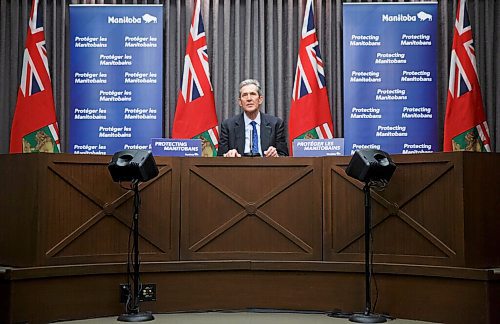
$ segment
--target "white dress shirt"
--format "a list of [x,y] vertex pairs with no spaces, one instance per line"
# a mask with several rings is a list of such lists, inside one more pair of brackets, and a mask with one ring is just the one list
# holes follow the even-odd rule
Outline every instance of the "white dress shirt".
[[[244,115],[245,131],[245,144],[244,153],[251,153],[251,148],[253,127],[250,123],[253,121],[249,118],[248,118],[246,114],[242,114]],[[260,137],[260,130],[261,118],[260,111],[257,116],[254,120],[256,122],[256,126],[258,138],[259,148],[259,153],[263,156]]]

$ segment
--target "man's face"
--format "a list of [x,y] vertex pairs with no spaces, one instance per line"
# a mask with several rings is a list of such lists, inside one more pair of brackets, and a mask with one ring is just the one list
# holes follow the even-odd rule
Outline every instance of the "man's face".
[[252,116],[258,112],[259,108],[263,101],[263,97],[259,95],[258,90],[256,86],[252,84],[244,86],[240,90],[239,104],[242,108],[246,114]]

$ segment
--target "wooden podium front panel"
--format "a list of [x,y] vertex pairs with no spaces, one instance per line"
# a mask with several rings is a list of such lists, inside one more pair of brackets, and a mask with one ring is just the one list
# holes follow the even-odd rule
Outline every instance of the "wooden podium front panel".
[[[29,154],[7,159],[16,164],[15,173],[21,176],[21,182],[15,186],[24,187],[24,191],[34,193],[21,195],[22,202],[10,195],[4,199],[12,201],[7,208],[21,219],[30,219],[28,226],[12,226],[11,231],[20,239],[9,241],[11,248],[24,244],[21,238],[26,237],[37,242],[30,243],[30,247],[19,250],[19,255],[8,260],[6,264],[13,266],[34,266],[56,264],[73,264],[107,262],[122,262],[127,260],[128,246],[133,210],[133,191],[122,188],[112,181],[107,166],[112,157],[62,154]],[[179,173],[178,160],[162,158],[155,159],[160,170],[159,176],[139,186],[142,204],[139,211],[141,261],[178,260],[179,188]],[[33,208],[25,208],[24,204],[36,206]],[[33,257],[26,258],[25,253]],[[31,176],[23,176],[24,172]],[[31,177],[36,180],[32,184]]]
[[[484,267],[499,266],[499,261],[498,244],[493,232],[500,233],[498,217],[498,171],[493,170],[494,161],[498,161],[499,154],[458,153],[439,153],[420,155],[396,155],[392,156],[397,168],[386,189],[380,192],[372,190],[372,226],[374,262],[455,266]],[[324,159],[325,242],[324,251],[325,260],[338,261],[364,261],[364,197],[362,183],[346,175],[345,171],[350,160],[350,156],[338,159]],[[476,165],[481,166],[472,172],[483,176],[475,177],[469,175],[470,171],[464,169],[464,157],[473,157]],[[481,179],[489,173],[494,177],[496,171],[496,180],[489,180],[492,194],[480,186]],[[473,203],[465,197],[474,192],[483,192],[473,194],[472,197],[484,196],[477,202]],[[481,213],[478,205],[489,213]],[[490,224],[488,231],[483,224]],[[466,183],[464,179],[475,178]]]
[[38,176],[41,171],[40,164],[46,164],[48,155],[41,154],[34,158],[34,155],[30,158],[28,154],[11,154],[7,155],[0,155],[0,178],[3,182],[0,191],[0,265],[13,266],[30,266],[36,264],[37,254],[37,225],[38,221],[37,208],[37,196]]
[[465,243],[465,264],[470,267],[491,268],[500,268],[500,153],[479,153],[467,152],[463,154],[463,195],[466,231],[464,237]]
[[[371,191],[372,203],[372,248],[374,252],[374,262],[379,263],[428,264],[433,265],[463,265],[464,256],[462,232],[464,234],[463,207],[460,186],[462,175],[457,169],[461,164],[459,155],[445,154],[429,154],[425,155],[397,155],[391,156],[397,167],[385,191]],[[364,202],[363,183],[350,177],[345,172],[351,157],[346,157],[341,160],[324,160],[325,174],[325,259],[335,261],[364,261]]]
[[181,260],[249,259],[276,260],[322,260],[322,231],[321,186],[322,160],[313,158],[275,158],[271,159],[255,158],[221,158],[205,159],[187,158],[182,161],[181,190]]

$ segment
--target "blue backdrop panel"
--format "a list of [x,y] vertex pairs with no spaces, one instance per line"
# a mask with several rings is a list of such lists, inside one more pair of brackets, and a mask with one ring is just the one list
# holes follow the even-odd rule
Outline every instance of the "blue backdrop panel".
[[81,154],[110,154],[125,149],[151,149],[151,138],[162,137],[162,108],[163,10],[161,5],[118,5],[102,6],[70,5],[70,121],[69,152]]
[[344,120],[345,154],[353,154],[356,149],[369,148],[381,149],[390,153],[419,153],[432,152],[438,150],[437,121],[437,20],[437,3],[344,3],[343,19],[344,89]]

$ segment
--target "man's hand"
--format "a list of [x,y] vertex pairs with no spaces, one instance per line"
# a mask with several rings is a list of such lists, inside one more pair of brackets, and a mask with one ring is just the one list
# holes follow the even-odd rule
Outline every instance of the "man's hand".
[[224,157],[241,157],[241,156],[237,151],[236,149],[232,149],[227,152],[228,153],[223,154]]
[[272,146],[268,146],[270,147],[265,151],[264,152],[264,156],[267,157],[279,157],[278,153],[276,148]]

